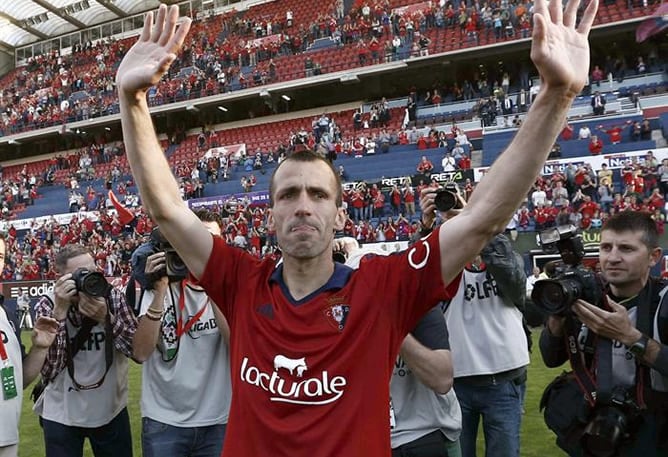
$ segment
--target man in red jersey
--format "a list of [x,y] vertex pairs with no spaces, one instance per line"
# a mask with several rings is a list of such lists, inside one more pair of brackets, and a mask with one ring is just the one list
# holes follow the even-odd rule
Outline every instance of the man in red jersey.
[[334,233],[343,228],[345,218],[338,175],[328,162],[309,152],[295,153],[279,164],[270,182],[268,224],[274,231],[283,254],[283,262],[261,261],[237,249],[227,247],[223,240],[211,235],[181,199],[177,185],[155,135],[146,98],[147,90],[159,81],[174,60],[189,30],[190,18],[178,18],[178,6],[160,6],[156,20],[148,13],[141,37],[121,62],[116,78],[127,157],[147,211],[228,320],[231,330],[231,365],[233,384],[233,399],[223,455],[236,457],[271,456],[306,456],[390,457],[388,405],[389,381],[401,341],[436,302],[453,294],[453,286],[445,287],[457,278],[462,268],[496,233],[501,232],[529,189],[557,137],[573,99],[584,87],[589,59],[588,34],[597,9],[597,0],[590,2],[577,29],[574,24],[579,1],[571,0],[564,10],[560,1],[537,0],[534,9],[534,31],[531,55],[542,76],[541,88],[518,134],[478,186],[463,212],[403,253],[369,260],[357,272],[333,262],[331,256]]

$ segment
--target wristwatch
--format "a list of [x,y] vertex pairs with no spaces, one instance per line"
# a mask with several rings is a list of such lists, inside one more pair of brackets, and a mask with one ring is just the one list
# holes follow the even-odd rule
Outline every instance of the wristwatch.
[[647,347],[649,339],[646,335],[642,335],[640,339],[628,347],[628,352],[632,354],[634,357],[639,358],[645,354]]

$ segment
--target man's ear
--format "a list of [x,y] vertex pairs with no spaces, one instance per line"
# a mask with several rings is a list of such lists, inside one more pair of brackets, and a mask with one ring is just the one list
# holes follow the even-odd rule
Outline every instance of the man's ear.
[[345,223],[346,219],[347,219],[345,211],[343,207],[339,207],[337,210],[337,214],[335,219],[334,228],[337,232],[343,230]]
[[656,247],[650,251],[650,266],[654,266],[659,263],[662,257],[662,248],[660,247]]

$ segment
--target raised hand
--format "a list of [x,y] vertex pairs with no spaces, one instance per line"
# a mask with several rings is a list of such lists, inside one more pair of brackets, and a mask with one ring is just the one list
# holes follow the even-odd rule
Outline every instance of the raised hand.
[[45,349],[51,346],[51,345],[55,339],[59,325],[57,320],[53,318],[45,316],[41,316],[36,319],[31,338],[33,347]]
[[176,57],[190,28],[191,20],[186,17],[179,19],[179,6],[173,5],[169,8],[163,4],[159,7],[155,24],[153,11],[147,14],[143,30],[139,39],[123,58],[116,75],[116,83],[120,96],[127,95],[131,97],[146,90],[157,83],[166,72]]
[[576,28],[576,20],[577,10],[580,0],[569,0],[566,8],[562,12],[562,0],[550,0],[548,5],[545,0],[536,0],[534,10],[534,27],[531,54],[531,58],[539,71],[542,83],[550,88],[558,88],[567,91],[572,97],[581,92],[586,82],[590,60],[588,40],[588,35],[594,20],[598,7],[598,0],[591,0],[585,11],[580,23]]

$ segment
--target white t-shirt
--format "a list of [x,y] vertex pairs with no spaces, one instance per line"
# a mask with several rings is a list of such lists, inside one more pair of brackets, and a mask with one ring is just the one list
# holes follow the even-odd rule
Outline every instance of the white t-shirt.
[[[229,353],[218,327],[212,307],[215,306],[204,292],[190,285],[185,285],[184,289],[186,297],[181,315],[185,323],[203,309],[203,313],[178,340],[178,350],[175,357],[169,361],[164,361],[162,352],[156,349],[142,365],[142,387],[141,406],[142,416],[177,427],[199,427],[227,423],[231,398],[231,387]],[[171,283],[165,301],[165,310],[172,305],[178,313],[181,283]],[[145,291],[142,299],[140,316],[145,314],[153,299],[153,291]]]
[[540,205],[544,205],[546,201],[547,196],[545,191],[538,189],[532,193],[531,198],[534,206]]
[[442,167],[445,172],[455,171],[456,167],[455,166],[455,161],[454,157],[450,156],[445,156],[442,160]]
[[495,374],[529,365],[529,356],[526,337],[522,325],[522,314],[514,305],[505,303],[498,291],[498,287],[494,279],[489,279],[485,271],[475,272],[464,269],[458,291],[445,312],[452,350],[454,373],[455,378],[465,376]]
[[578,135],[579,139],[587,139],[591,137],[591,133],[590,129],[586,126],[579,128],[579,132]]

